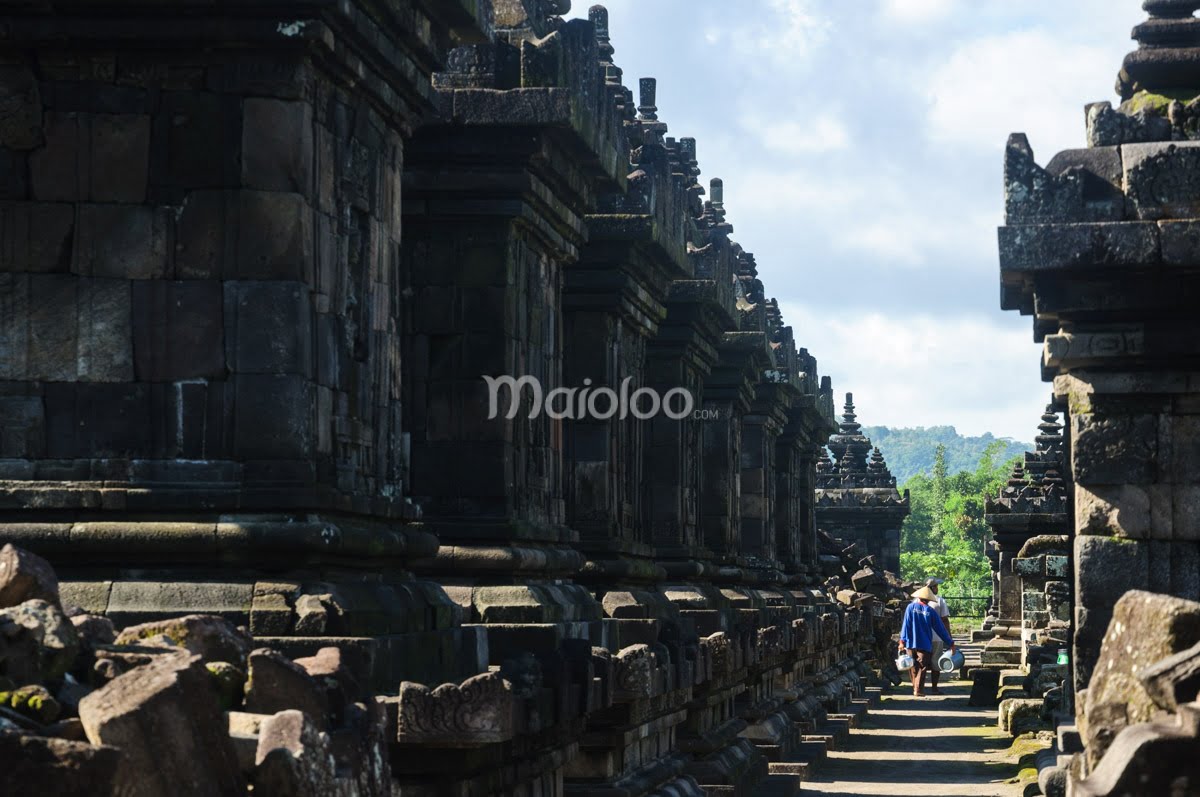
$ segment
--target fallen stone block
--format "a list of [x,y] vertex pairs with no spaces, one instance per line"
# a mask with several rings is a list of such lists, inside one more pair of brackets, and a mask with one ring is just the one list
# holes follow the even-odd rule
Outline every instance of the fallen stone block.
[[8,691],[0,691],[0,705],[5,706],[42,725],[47,725],[58,719],[62,708],[59,703],[44,686],[31,684]]
[[1086,740],[1089,765],[1094,768],[1102,758],[1112,740],[1127,726],[1150,721],[1159,708],[1138,675],[1153,665],[1200,642],[1200,603],[1164,595],[1131,590],[1117,602],[1088,688],[1081,730]]
[[170,794],[189,794],[203,797],[244,793],[245,786],[210,677],[200,657],[180,650],[157,656],[149,663],[119,677],[80,701],[79,713],[89,740],[94,744],[106,744],[120,749],[132,771],[139,773],[129,794],[135,797]]
[[86,649],[93,649],[98,645],[113,644],[116,640],[116,630],[110,618],[96,615],[83,614],[73,616],[69,618],[79,637],[81,645]]
[[869,567],[865,567],[853,575],[851,579],[854,589],[863,592],[870,592],[872,587],[873,588],[884,584],[884,579],[881,573],[874,569]]
[[122,776],[122,753],[115,748],[0,730],[0,795],[53,795],[57,797],[103,797],[133,793],[120,788]]
[[40,599],[32,599],[13,607],[0,610],[0,655],[3,659],[5,671],[19,685],[55,680],[62,677],[71,667],[79,650],[79,640],[73,625],[56,605]]
[[295,612],[296,616],[294,627],[296,634],[303,636],[321,636],[327,633],[329,622],[329,611],[320,596],[308,594],[299,596],[295,602]]
[[312,677],[325,685],[328,690],[340,692],[342,700],[347,702],[359,697],[364,697],[356,680],[344,661],[341,649],[331,646],[319,649],[313,656],[296,659],[294,663],[301,667]]
[[1158,707],[1173,713],[1178,710],[1179,705],[1193,701],[1200,692],[1200,643],[1152,665],[1137,675],[1146,692]]
[[234,665],[224,661],[206,663],[205,667],[211,677],[219,698],[221,708],[226,711],[234,710],[242,703],[247,675],[244,671]]
[[248,778],[252,778],[256,762],[258,744],[262,723],[273,715],[266,715],[235,711],[231,711],[226,714],[230,739],[241,770]]
[[263,714],[272,714],[293,709],[304,712],[321,730],[328,728],[329,705],[325,690],[303,667],[271,649],[262,648],[252,651],[248,658],[248,678],[245,689],[244,709],[249,712]]
[[998,727],[1004,732],[1014,737],[1033,731],[1041,730],[1047,727],[1046,723],[1041,719],[1042,701],[1034,699],[1005,699],[1000,704],[998,722]]
[[307,715],[300,711],[288,710],[276,714],[262,721],[260,728],[253,780],[255,795],[263,797],[321,797],[333,793],[336,779],[335,764],[326,734],[322,733]]
[[41,600],[60,607],[59,585],[55,572],[46,560],[30,552],[7,543],[0,550],[0,609],[13,607],[30,600]]
[[221,617],[210,615],[189,615],[183,617],[154,621],[128,627],[122,630],[116,639],[116,644],[139,644],[160,636],[166,638],[176,645],[202,657],[207,662],[226,661],[240,668],[246,667],[246,659],[253,647],[253,643],[249,635]]
[[1113,738],[1100,762],[1082,782],[1072,783],[1070,793],[1076,797],[1122,797],[1126,795],[1191,795],[1200,793],[1200,756],[1196,755],[1200,725],[1200,704],[1192,703],[1180,707],[1180,713],[1173,722],[1142,723],[1125,727]]

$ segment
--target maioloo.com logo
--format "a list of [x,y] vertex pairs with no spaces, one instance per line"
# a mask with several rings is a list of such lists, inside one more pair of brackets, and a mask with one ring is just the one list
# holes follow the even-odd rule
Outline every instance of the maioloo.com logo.
[[583,388],[555,388],[547,392],[538,378],[526,375],[521,377],[504,376],[496,377],[483,376],[489,388],[489,420],[499,418],[502,389],[507,388],[508,405],[505,417],[510,420],[515,419],[523,407],[522,392],[527,390],[530,398],[528,417],[535,420],[544,412],[550,419],[588,419],[601,420],[634,418],[645,420],[663,415],[676,421],[693,416],[696,402],[692,392],[684,388],[675,388],[660,395],[656,390],[649,388],[632,389],[632,377],[622,380],[619,391],[606,387],[592,388],[592,379],[585,379]]

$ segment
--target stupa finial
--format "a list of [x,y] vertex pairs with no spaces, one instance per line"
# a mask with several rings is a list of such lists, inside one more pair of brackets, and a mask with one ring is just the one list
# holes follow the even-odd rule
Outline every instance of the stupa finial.
[[639,118],[644,121],[658,121],[656,102],[657,94],[657,79],[652,77],[644,77],[639,80],[639,104],[638,108]]
[[1200,8],[1200,0],[1145,0],[1143,7],[1151,18],[1134,28],[1133,37],[1140,47],[1125,58],[1117,83],[1117,91],[1124,102],[1143,91],[1185,100],[1200,95],[1200,20],[1194,16]]
[[609,11],[602,5],[594,5],[589,10],[589,19],[593,25],[601,56],[602,63],[611,64],[615,49],[611,43],[609,20]]

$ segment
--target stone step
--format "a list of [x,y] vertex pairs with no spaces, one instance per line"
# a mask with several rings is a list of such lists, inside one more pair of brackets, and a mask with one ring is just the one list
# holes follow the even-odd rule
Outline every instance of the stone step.
[[1001,672],[999,685],[1002,687],[1009,686],[1023,686],[1026,679],[1026,673],[1020,670],[1014,670],[1008,669]]
[[984,651],[981,657],[981,664],[1019,665],[1021,662],[1021,654],[1020,650],[997,650],[995,651]]
[[760,753],[764,755],[769,764],[781,761],[784,756],[783,747],[779,745],[761,743],[755,742],[755,749]]
[[829,719],[836,719],[848,721],[850,728],[858,728],[862,718],[866,716],[869,712],[869,706],[866,700],[855,699],[850,701],[846,707],[841,712],[827,715]]
[[832,715],[823,722],[819,724],[814,732],[802,737],[804,741],[821,741],[825,743],[828,750],[832,751],[844,748],[850,736],[850,720],[837,718]]
[[1076,725],[1060,725],[1057,729],[1057,747],[1065,754],[1069,755],[1083,752],[1084,747],[1080,733]]
[[799,775],[773,772],[752,791],[752,797],[794,797],[800,793],[802,779]]
[[808,778],[828,756],[828,750],[826,744],[822,741],[801,741],[790,755],[785,760],[769,763],[769,771],[773,774],[795,775],[803,780]]

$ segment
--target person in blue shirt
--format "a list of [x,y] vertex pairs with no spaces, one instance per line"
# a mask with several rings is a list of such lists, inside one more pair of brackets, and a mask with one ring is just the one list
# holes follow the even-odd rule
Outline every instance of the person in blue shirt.
[[906,609],[900,634],[900,647],[908,650],[914,661],[914,665],[911,671],[914,696],[924,696],[923,684],[925,671],[937,666],[932,657],[933,639],[938,636],[953,653],[955,649],[955,643],[942,622],[935,608],[929,604],[938,597],[929,587],[923,587],[912,595],[914,599]]

